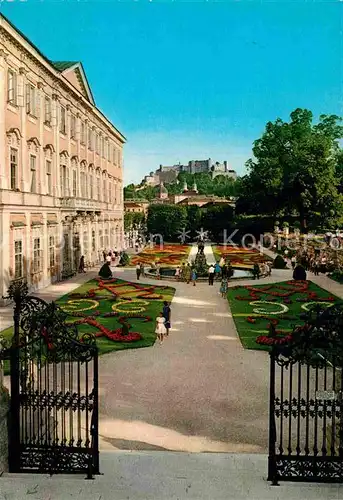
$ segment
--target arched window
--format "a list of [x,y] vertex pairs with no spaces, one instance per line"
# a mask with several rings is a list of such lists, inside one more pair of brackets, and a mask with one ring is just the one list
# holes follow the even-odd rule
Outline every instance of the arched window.
[[91,163],[88,170],[89,172],[89,190],[88,195],[89,199],[94,199],[94,185],[93,187],[94,179],[94,165],[92,164]]
[[60,154],[60,191],[61,197],[68,197],[69,195],[69,181],[70,177],[69,172],[69,155],[67,151],[62,151]]
[[7,133],[8,148],[8,152],[9,176],[6,177],[9,178],[9,189],[15,190],[19,190],[20,183],[19,172],[20,148],[21,134],[18,128],[11,128]]
[[54,167],[53,163],[55,150],[52,144],[48,144],[43,148],[45,159],[44,157],[45,169],[45,193],[52,196],[54,193]]
[[39,173],[39,157],[40,145],[39,141],[36,137],[32,137],[27,141],[28,151],[29,175],[29,191],[32,193],[40,193],[41,189]]

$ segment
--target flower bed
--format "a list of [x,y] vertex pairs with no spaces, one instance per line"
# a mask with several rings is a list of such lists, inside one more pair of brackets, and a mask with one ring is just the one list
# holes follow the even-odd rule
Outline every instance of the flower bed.
[[154,344],[156,338],[154,321],[163,307],[163,300],[171,301],[175,291],[172,287],[168,287],[147,285],[129,282],[118,279],[103,280],[99,278],[89,281],[73,292],[60,298],[57,303],[68,315],[68,321],[77,325],[81,336],[88,333],[96,336],[100,353],[105,353],[110,351],[128,348],[146,347]]
[[212,249],[218,261],[222,256],[225,259],[229,259],[232,266],[249,268],[253,267],[255,263],[261,263],[272,260],[265,255],[261,254],[257,249],[247,249],[242,247],[224,246],[217,246]]
[[[228,298],[231,310],[240,339],[243,347],[251,349],[268,349],[268,345],[287,343],[294,326],[304,324],[301,313],[306,313],[312,306],[318,303],[328,306],[342,302],[339,298],[327,292],[310,281],[294,281],[290,281],[268,285],[252,286],[239,286],[229,289]],[[276,339],[271,340],[268,334],[272,325]]]
[[151,265],[154,261],[156,264],[165,265],[176,266],[181,265],[182,262],[186,262],[190,249],[190,247],[186,245],[170,244],[166,244],[164,245],[154,245],[152,248],[149,246],[139,253],[131,258],[131,264],[135,265],[138,263],[142,263],[145,265]]

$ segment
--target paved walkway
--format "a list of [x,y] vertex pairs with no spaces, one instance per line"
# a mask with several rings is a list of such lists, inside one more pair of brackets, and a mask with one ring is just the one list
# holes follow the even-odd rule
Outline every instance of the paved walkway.
[[242,500],[299,500],[339,500],[343,498],[343,486],[333,484],[327,485],[292,483],[282,483],[277,487],[273,487],[265,480],[267,457],[263,455],[192,454],[182,453],[122,452],[120,453],[101,453],[100,460],[102,476],[98,476],[94,481],[85,481],[83,476],[57,475],[51,477],[27,474],[5,475],[0,478],[0,500],[64,500],[68,499],[89,500]]
[[[227,301],[220,297],[218,283],[211,287],[206,283],[198,283],[196,287],[182,283],[175,283],[176,292],[172,305],[172,332],[164,344],[141,350],[128,350],[102,356],[100,364],[100,434],[108,449],[115,449],[233,452],[265,452],[267,448],[268,408],[268,357],[265,352],[245,351],[238,340],[232,317],[228,309]],[[116,276],[135,281],[134,270],[117,270]],[[156,283],[156,281],[140,280],[141,283]]]

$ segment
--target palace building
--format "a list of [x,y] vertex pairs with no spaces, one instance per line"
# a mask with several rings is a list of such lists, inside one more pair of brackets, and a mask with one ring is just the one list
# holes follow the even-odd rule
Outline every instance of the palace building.
[[1,232],[0,269],[0,296],[5,295],[9,282],[14,279],[26,278],[31,290],[45,287],[51,283],[68,277],[78,268],[80,257],[84,255],[86,264],[97,263],[104,250],[123,248],[123,148],[125,138],[96,106],[81,62],[73,61],[54,62],[50,60],[4,17],[0,14],[0,226]]

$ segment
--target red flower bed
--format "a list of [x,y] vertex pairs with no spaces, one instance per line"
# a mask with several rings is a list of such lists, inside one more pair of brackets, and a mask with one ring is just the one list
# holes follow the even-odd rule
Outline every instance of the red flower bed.
[[[131,327],[127,320],[128,316],[114,311],[103,313],[99,311],[92,311],[88,316],[86,312],[82,312],[72,311],[69,315],[80,318],[72,323],[76,325],[81,324],[87,324],[99,330],[93,334],[97,337],[105,337],[112,341],[121,342],[134,342],[142,339],[141,333],[133,332],[123,335],[121,327],[114,330],[109,329],[100,323],[96,318],[100,316],[107,318],[112,317],[117,317],[120,323],[130,329]],[[104,290],[108,291],[112,295],[113,299],[120,297],[121,300],[134,300],[130,297],[125,297],[125,295],[132,293],[132,290],[122,290],[128,287],[138,291],[137,297],[148,300],[161,300],[163,296],[155,293],[156,287],[160,290],[169,287],[159,287],[152,285],[143,285],[136,283],[127,284],[119,281],[115,278],[105,281],[101,278],[97,278],[98,283],[98,287],[90,289],[86,294],[74,294],[73,298],[81,298],[85,299],[90,298],[97,299],[97,292]],[[132,319],[140,319],[144,322],[149,322],[153,319],[149,316],[136,314],[132,313],[129,317]],[[107,300],[111,300],[110,296]]]

